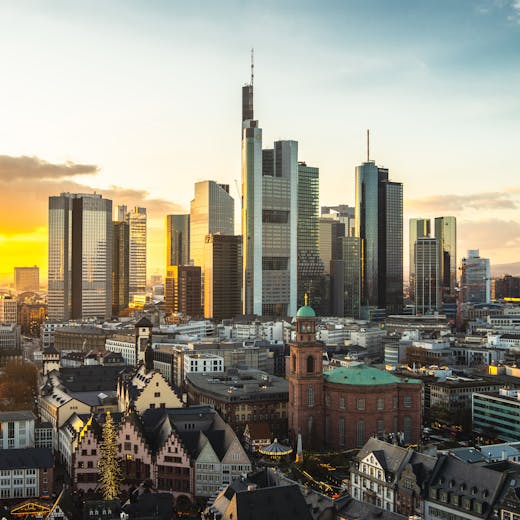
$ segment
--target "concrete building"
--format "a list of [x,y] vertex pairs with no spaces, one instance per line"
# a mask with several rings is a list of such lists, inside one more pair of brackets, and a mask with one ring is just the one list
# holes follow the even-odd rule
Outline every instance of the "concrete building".
[[18,293],[27,292],[38,292],[40,288],[39,277],[39,266],[33,266],[31,267],[14,267],[14,273],[15,289]]
[[15,411],[0,412],[0,449],[16,449],[31,448],[35,447],[35,440],[34,433],[36,416],[31,411],[27,410]]
[[194,318],[201,317],[203,312],[201,298],[201,267],[197,266],[182,266],[168,266],[165,282],[165,308],[166,312],[175,314],[181,313]]
[[18,321],[18,301],[10,296],[5,295],[0,297],[0,324],[16,324]]
[[415,301],[415,247],[416,241],[420,238],[429,238],[431,235],[431,223],[430,219],[418,218],[409,219],[409,295],[411,300]]
[[48,280],[48,312],[50,320],[64,321],[77,318],[98,317],[109,319],[112,314],[112,255],[113,251],[112,200],[103,199],[99,194],[80,194],[62,193],[61,196],[49,196],[49,257]]
[[439,256],[439,243],[437,239],[427,238],[418,238],[414,245],[414,275],[415,287],[414,291],[415,301],[415,313],[418,315],[433,314],[439,311],[442,303],[441,282],[441,274]]
[[184,356],[184,373],[186,377],[190,374],[195,373],[200,373],[204,374],[211,373],[220,373],[224,371],[224,360],[221,356],[217,356],[213,354],[202,353],[198,354],[190,354],[186,353]]
[[482,390],[489,393],[476,392],[472,394],[472,417],[474,430],[488,436],[497,437],[505,441],[520,441],[520,422],[519,418],[520,414],[520,390],[516,389],[502,388],[494,389]]

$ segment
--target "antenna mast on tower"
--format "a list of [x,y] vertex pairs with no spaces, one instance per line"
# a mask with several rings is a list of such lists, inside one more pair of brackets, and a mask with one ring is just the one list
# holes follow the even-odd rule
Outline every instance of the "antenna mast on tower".
[[254,48],[251,48],[251,79],[250,83],[252,87],[253,86],[254,80]]
[[367,129],[367,162],[370,162],[370,138],[369,129]]

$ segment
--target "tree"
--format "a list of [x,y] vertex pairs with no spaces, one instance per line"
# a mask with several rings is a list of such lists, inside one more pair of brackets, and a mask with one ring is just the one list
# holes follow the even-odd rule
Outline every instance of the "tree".
[[27,361],[15,360],[6,364],[0,377],[0,410],[16,410],[27,409],[32,410],[35,404],[34,400],[37,393],[37,367],[32,363]]
[[109,411],[107,411],[102,433],[102,441],[100,445],[100,458],[98,464],[102,494],[105,500],[112,500],[118,497],[122,480],[122,475],[118,457],[117,456],[118,452],[117,435],[113,420]]

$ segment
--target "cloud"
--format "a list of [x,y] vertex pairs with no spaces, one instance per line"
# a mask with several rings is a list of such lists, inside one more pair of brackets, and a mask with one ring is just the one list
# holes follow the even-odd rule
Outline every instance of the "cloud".
[[480,249],[481,256],[488,257],[494,262],[506,262],[512,259],[520,257],[520,222],[512,220],[490,219],[482,221],[463,221],[459,223],[457,233],[459,240],[459,258],[463,257],[466,253],[466,249]]
[[88,164],[80,164],[69,161],[59,164],[50,163],[37,157],[31,156],[24,156],[16,157],[5,155],[0,155],[0,182],[8,182],[41,179],[60,179],[80,175],[97,174],[99,170],[98,165]]
[[516,209],[519,207],[518,202],[512,198],[512,194],[519,192],[518,188],[511,188],[504,192],[487,192],[465,195],[457,195],[453,194],[441,195],[435,195],[406,201],[406,205],[408,209],[426,211],[461,211],[467,209],[474,209],[478,210],[487,209],[499,210],[510,209]]

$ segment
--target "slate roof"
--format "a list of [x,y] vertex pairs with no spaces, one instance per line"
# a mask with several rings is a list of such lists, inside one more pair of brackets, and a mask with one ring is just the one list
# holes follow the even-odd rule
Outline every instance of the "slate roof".
[[407,519],[407,517],[396,513],[387,511],[370,504],[369,504],[350,498],[347,502],[338,512],[338,518],[345,518],[361,520],[400,520]]
[[47,448],[24,448],[22,449],[10,449],[0,450],[0,470],[24,469],[41,468],[49,468],[54,467],[54,461],[51,450]]
[[130,515],[130,519],[149,519],[156,518],[160,520],[172,520],[174,511],[173,506],[173,495],[169,493],[156,493],[144,492],[137,497],[137,501],[127,504],[123,506],[123,511]]
[[372,436],[365,444],[356,456],[356,460],[360,461],[361,460],[371,453],[373,453],[385,471],[387,471],[395,475],[399,470],[407,458],[409,451],[404,448],[382,441]]
[[117,391],[117,386],[118,376],[125,367],[117,366],[93,365],[86,365],[77,367],[64,367],[60,369],[59,377],[62,384],[69,392],[87,392],[109,390]]
[[27,421],[33,421],[37,418],[32,411],[28,410],[22,410],[18,411],[10,411],[0,412],[0,423],[6,422]]
[[[297,485],[290,486],[281,486],[258,489],[251,491],[243,490],[236,492],[234,498],[236,514],[233,516],[240,519],[242,518],[250,520],[311,520],[312,516],[309,510],[304,498]],[[233,507],[232,503],[229,507]]]
[[138,320],[135,325],[136,328],[152,328],[153,326],[152,322],[145,316],[144,316]]

